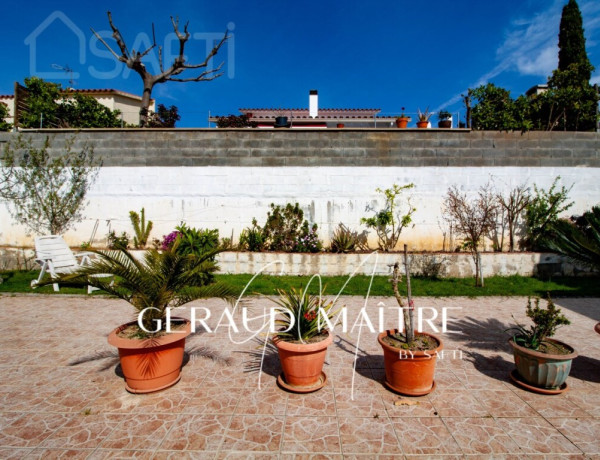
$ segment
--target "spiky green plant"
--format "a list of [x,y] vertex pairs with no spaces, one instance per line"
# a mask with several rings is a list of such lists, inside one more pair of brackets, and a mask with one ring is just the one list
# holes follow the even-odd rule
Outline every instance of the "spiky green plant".
[[[139,329],[139,338],[150,337],[165,331],[167,311],[197,299],[214,297],[233,301],[238,292],[225,283],[205,283],[206,275],[218,270],[217,264],[212,259],[219,250],[212,251],[201,254],[182,255],[177,253],[177,242],[172,249],[160,252],[155,249],[147,250],[142,260],[138,260],[126,249],[107,251],[95,251],[97,257],[91,263],[70,274],[61,276],[59,280],[61,285],[75,287],[93,286],[130,303],[136,311],[136,320],[139,313],[145,310],[142,321],[145,330]],[[160,331],[152,332],[158,327],[158,319],[161,323]],[[114,280],[105,276],[96,276],[106,274],[113,275]],[[53,283],[51,279],[39,285]]]
[[279,298],[273,301],[279,308],[281,314],[275,323],[279,326],[281,331],[277,332],[277,336],[285,341],[306,341],[322,333],[324,324],[323,313],[329,319],[336,315],[338,311],[332,311],[335,305],[335,301],[328,301],[320,295],[313,295],[302,289],[296,289],[292,287],[288,290],[278,290]]
[[330,251],[336,253],[348,253],[354,251],[356,248],[358,240],[358,236],[357,232],[353,232],[347,227],[343,224],[341,222],[334,232],[332,237]]
[[573,222],[565,220],[559,220],[553,224],[551,235],[545,243],[547,248],[593,269],[600,270],[600,207],[595,206]]
[[150,233],[153,227],[153,222],[149,220],[146,223],[145,214],[145,210],[143,207],[139,215],[134,211],[129,211],[130,219],[135,232],[134,241],[134,245],[136,249],[141,249],[145,247],[147,243]]

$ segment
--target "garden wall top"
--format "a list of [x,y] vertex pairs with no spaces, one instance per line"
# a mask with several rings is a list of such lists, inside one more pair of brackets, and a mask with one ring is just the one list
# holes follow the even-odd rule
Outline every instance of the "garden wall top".
[[[529,167],[600,167],[600,132],[509,132],[431,129],[424,130],[398,129],[247,129],[165,129],[27,130],[20,134],[40,146],[47,136],[54,138],[53,148],[59,149],[63,140],[76,136],[75,148],[84,143],[92,145],[106,167],[125,166],[343,166],[395,166],[416,167],[420,166]],[[0,145],[16,138],[19,133],[0,133]]]

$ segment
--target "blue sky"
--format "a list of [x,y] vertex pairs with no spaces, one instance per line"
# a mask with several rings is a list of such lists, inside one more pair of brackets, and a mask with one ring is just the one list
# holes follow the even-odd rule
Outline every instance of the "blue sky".
[[[178,43],[169,39],[172,29],[169,16],[178,16],[183,24],[187,19],[192,37],[185,51],[191,63],[199,63],[205,58],[207,42],[231,28],[233,38],[214,59],[215,65],[224,61],[224,76],[211,82],[191,83],[172,82],[156,86],[153,95],[159,103],[178,106],[181,117],[179,127],[207,127],[208,112],[219,115],[238,113],[239,107],[308,107],[308,90],[317,88],[321,108],[381,108],[381,115],[397,115],[404,106],[407,112],[415,113],[419,109],[465,111],[459,95],[468,89],[490,81],[509,90],[515,97],[537,83],[544,83],[557,64],[558,27],[562,8],[567,0],[511,0],[500,2],[466,0],[417,2],[402,0],[383,0],[368,3],[363,0],[286,2],[235,0],[222,1],[119,2],[43,1],[34,0],[27,2],[5,2],[0,24],[4,65],[0,87],[0,94],[12,94],[14,82],[36,73],[68,87],[69,75],[56,67],[69,67],[76,73],[74,88],[113,88],[141,95],[141,81],[138,75],[117,63],[93,37],[90,26],[100,33],[110,31],[105,11],[110,10],[128,45],[143,47],[151,34],[151,24],[155,24],[157,42],[174,54]],[[595,67],[600,68],[600,1],[580,0],[586,35],[588,56]],[[599,69],[593,73],[593,82],[600,83]],[[151,56],[148,67],[156,66],[157,58]]]

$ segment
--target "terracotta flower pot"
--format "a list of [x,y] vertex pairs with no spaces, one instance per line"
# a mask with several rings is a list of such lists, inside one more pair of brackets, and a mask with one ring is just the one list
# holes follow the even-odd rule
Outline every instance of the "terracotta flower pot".
[[398,128],[406,128],[408,123],[409,119],[408,117],[400,117],[396,119],[396,124]]
[[343,123],[337,123],[337,128],[344,128],[345,126],[345,124]]
[[399,330],[390,330],[378,334],[378,341],[383,350],[384,356],[385,378],[385,385],[392,390],[398,393],[411,396],[420,396],[430,393],[434,387],[434,377],[437,355],[443,348],[442,340],[437,336],[433,334],[423,332],[417,334],[430,336],[436,340],[440,344],[437,348],[426,351],[410,351],[397,348],[391,346],[382,341],[383,337],[390,334],[395,334]]
[[171,333],[155,338],[150,338],[141,340],[122,338],[117,335],[122,330],[136,322],[127,323],[113,330],[108,337],[108,343],[118,348],[121,366],[126,382],[126,389],[133,393],[148,393],[161,390],[170,387],[179,381],[181,368],[183,360],[186,337],[191,334],[191,324],[187,319],[172,317],[172,322],[185,322],[185,329],[175,330]]
[[567,355],[543,353],[517,345],[512,338],[508,341],[513,348],[515,364],[519,375],[526,383],[542,389],[556,389],[561,387],[565,382],[570,372],[572,360],[577,357],[578,353],[569,345],[554,339],[546,339],[546,341],[555,343],[563,346],[573,351]]
[[417,121],[417,127],[421,129],[429,127],[428,126],[429,121]]
[[273,341],[278,350],[279,356],[284,378],[288,389],[295,391],[295,386],[299,392],[304,392],[312,388],[319,387],[319,383],[322,379],[322,370],[326,356],[327,348],[333,341],[333,336],[329,331],[327,338],[318,342],[304,344],[287,342],[276,336]]

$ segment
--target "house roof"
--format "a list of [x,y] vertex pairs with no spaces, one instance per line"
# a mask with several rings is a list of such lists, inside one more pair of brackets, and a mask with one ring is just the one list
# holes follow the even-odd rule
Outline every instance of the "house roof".
[[4,95],[0,94],[0,99],[13,99],[14,97],[14,95]]
[[142,99],[141,97],[130,93],[114,89],[73,89],[63,90],[62,93],[68,92],[79,93],[91,95],[117,95],[136,100],[137,101],[141,101]]
[[[311,119],[308,108],[240,108],[239,111],[244,114],[252,114],[252,119],[273,119],[279,116],[289,116],[296,119],[301,118]],[[319,108],[317,119],[362,118],[366,118],[373,119],[381,109],[373,109],[369,108],[365,109],[360,109],[356,108],[350,109],[335,109]]]

